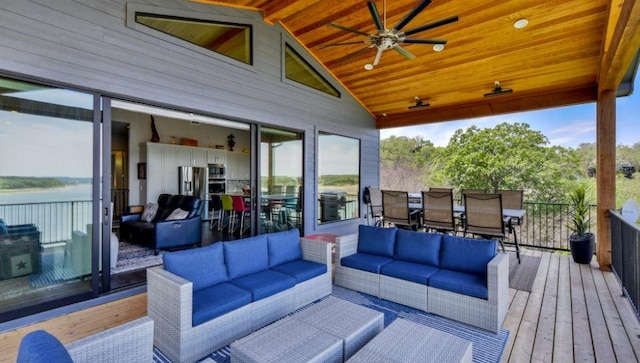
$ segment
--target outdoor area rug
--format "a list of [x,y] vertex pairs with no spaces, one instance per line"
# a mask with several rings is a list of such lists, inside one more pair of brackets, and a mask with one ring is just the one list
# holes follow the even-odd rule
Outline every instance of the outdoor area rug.
[[519,264],[515,253],[509,253],[509,287],[519,290],[531,292],[541,259],[540,257],[525,255],[521,254],[521,263]]
[[[434,328],[473,342],[473,362],[479,362],[495,363],[499,361],[509,334],[509,330],[503,329],[497,334],[444,318],[409,307],[377,298],[373,296],[346,289],[341,287],[333,286],[333,296],[379,311],[384,313],[384,323],[385,327],[399,317]],[[211,363],[230,363],[230,347],[226,346],[205,358],[200,362]],[[158,349],[154,348],[154,362],[161,363],[170,362]],[[301,310],[306,308],[302,306]]]
[[165,252],[161,250],[158,255],[154,255],[154,250],[143,246],[121,241],[119,243],[118,258],[116,267],[111,270],[112,274],[116,274],[149,267],[162,264],[162,254]]

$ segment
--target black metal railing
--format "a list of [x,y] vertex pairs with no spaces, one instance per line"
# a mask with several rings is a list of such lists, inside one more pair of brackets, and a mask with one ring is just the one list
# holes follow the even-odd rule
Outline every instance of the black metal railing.
[[637,315],[640,319],[640,312],[638,307],[640,303],[640,228],[636,225],[628,222],[623,219],[621,215],[614,211],[610,211],[612,260],[612,268],[621,283],[622,288],[622,292],[629,300]]

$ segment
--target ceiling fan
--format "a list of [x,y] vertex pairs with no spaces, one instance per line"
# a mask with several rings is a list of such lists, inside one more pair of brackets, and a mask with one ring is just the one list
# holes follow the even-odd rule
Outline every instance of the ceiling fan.
[[388,29],[386,25],[386,0],[383,2],[383,16],[384,22],[380,17],[375,2],[369,0],[367,3],[369,11],[377,29],[377,33],[373,34],[368,33],[355,29],[328,22],[326,25],[342,30],[362,35],[368,38],[363,41],[359,41],[327,44],[322,47],[360,44],[364,43],[367,46],[342,58],[343,60],[354,56],[373,48],[378,48],[373,63],[364,65],[365,70],[372,70],[379,62],[383,51],[389,49],[393,49],[408,59],[415,59],[414,55],[402,47],[400,44],[433,44],[436,51],[442,50],[447,41],[440,39],[419,39],[407,38],[409,36],[444,25],[455,22],[459,20],[458,16],[454,16],[443,19],[404,31],[401,31],[410,21],[432,2],[431,0],[423,0],[392,28]]

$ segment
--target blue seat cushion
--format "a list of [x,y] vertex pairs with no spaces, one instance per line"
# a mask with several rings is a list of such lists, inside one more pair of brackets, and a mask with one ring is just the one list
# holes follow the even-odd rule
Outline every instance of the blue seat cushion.
[[36,330],[26,335],[21,341],[16,362],[19,363],[46,363],[50,362],[63,363],[74,363],[68,352],[61,342],[54,336],[43,330]]
[[434,274],[439,271],[439,268],[428,265],[396,260],[381,267],[381,274],[392,277],[408,281],[426,285],[429,278]]
[[251,303],[251,293],[235,286],[229,283],[222,283],[198,291],[193,293],[192,325],[196,326],[243,306]]
[[249,291],[252,295],[252,301],[257,301],[293,287],[296,285],[296,279],[293,277],[277,271],[266,270],[237,278],[230,281],[230,283],[244,290]]
[[164,269],[172,273],[192,282],[194,292],[220,283],[228,280],[227,271],[224,260],[223,243],[215,243],[205,247],[174,252],[166,253],[163,256],[163,263]]
[[374,273],[380,273],[381,267],[393,261],[392,257],[387,257],[376,255],[369,254],[365,253],[357,253],[352,255],[345,257],[341,259],[341,264],[346,267],[357,269]]
[[442,234],[418,232],[408,230],[398,229],[396,236],[396,240],[395,259],[404,261],[413,262],[421,264],[425,264],[438,267],[440,258],[439,257],[441,245]]
[[233,241],[223,242],[225,259],[229,279],[233,279],[268,269],[269,263],[267,236],[265,234]]
[[486,278],[484,275],[479,275],[447,270],[441,270],[429,277],[428,286],[457,293],[479,298],[484,299],[488,299],[488,292]]
[[447,235],[443,235],[442,239],[440,261],[440,267],[444,269],[474,274],[481,274],[486,275],[487,271],[487,264],[497,255],[497,241],[493,240],[463,238]]
[[278,265],[271,268],[271,270],[286,274],[295,278],[297,283],[305,281],[321,275],[327,272],[327,266],[324,264],[300,259],[298,260]]
[[270,268],[281,264],[297,260],[302,258],[302,251],[300,243],[300,235],[298,229],[293,229],[288,231],[269,234],[267,236],[269,256],[269,266]]
[[0,235],[6,235],[10,232],[8,232],[8,228],[4,221],[0,219]]
[[359,225],[358,243],[357,252],[389,257],[393,257],[396,234],[396,228],[385,228],[363,225]]

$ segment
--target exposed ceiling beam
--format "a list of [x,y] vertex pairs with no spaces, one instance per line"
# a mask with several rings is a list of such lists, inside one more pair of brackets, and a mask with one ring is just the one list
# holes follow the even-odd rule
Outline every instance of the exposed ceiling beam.
[[420,109],[410,112],[378,118],[376,124],[377,129],[408,126],[421,124],[466,119],[533,110],[591,102],[597,101],[597,89],[594,85],[581,88],[551,92],[542,94],[521,96],[504,96],[504,98],[496,98],[489,102],[481,102],[449,107]]

